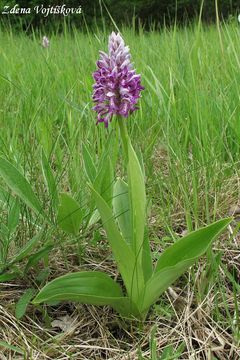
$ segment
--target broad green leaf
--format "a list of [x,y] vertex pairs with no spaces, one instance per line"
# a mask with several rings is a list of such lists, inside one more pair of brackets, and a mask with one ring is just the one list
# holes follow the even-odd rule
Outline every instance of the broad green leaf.
[[143,243],[142,260],[142,265],[144,276],[145,283],[147,282],[152,275],[153,271],[153,268],[151,251],[149,239],[148,229],[146,227],[145,230]]
[[84,143],[82,147],[82,152],[84,164],[84,168],[88,178],[91,183],[93,183],[96,177],[96,175],[97,171],[91,155],[86,145]]
[[214,240],[226,227],[232,220],[232,218],[229,218],[221,220],[192,232],[178,240],[171,246],[166,249],[160,257],[157,263],[155,273],[167,267],[173,266],[180,262],[185,260],[194,259],[202,255],[206,251],[209,246]]
[[53,248],[53,245],[49,244],[51,245],[48,245],[43,248],[36,253],[30,256],[27,264],[24,271],[26,274],[29,269],[30,268],[37,264],[40,260],[44,259]]
[[11,262],[12,263],[14,263],[20,261],[30,254],[30,253],[32,250],[37,244],[39,240],[41,240],[43,234],[42,231],[37,234],[23,246],[19,252],[13,259]]
[[64,300],[72,301],[76,301],[87,304],[100,305],[110,305],[125,316],[130,310],[130,304],[129,299],[124,297],[120,286],[106,274],[96,271],[92,271],[90,272],[78,272],[65,275],[57,278],[45,285],[38,294],[33,301],[34,304],[38,304],[44,302]]
[[111,210],[107,204],[101,196],[89,185],[96,202],[96,204],[102,219],[103,225],[107,233],[108,240],[110,245],[119,269],[126,287],[129,296],[136,304],[139,296],[144,286],[144,279],[142,269],[137,262],[132,250],[122,237],[122,236],[118,229],[116,224]]
[[100,219],[100,215],[98,209],[95,209],[92,214],[90,218],[88,223],[88,227],[89,227],[97,223]]
[[65,193],[61,193],[60,196],[60,202],[58,212],[57,220],[59,225],[61,229],[68,233],[76,235],[78,234],[82,220],[82,211],[80,206],[78,202],[72,198],[69,194]]
[[36,292],[36,289],[32,288],[30,288],[26,290],[22,296],[21,296],[16,305],[15,311],[15,315],[17,319],[21,319],[25,314],[27,307],[31,300],[34,296]]
[[127,243],[131,245],[132,243],[132,229],[130,213],[129,197],[128,190],[128,185],[124,181],[119,178],[118,178],[114,185],[113,196],[113,200],[112,202],[114,215],[118,223],[121,232],[123,237]]
[[29,183],[23,175],[19,172],[17,168],[4,158],[0,158],[0,175],[13,192],[17,194],[26,204],[28,206],[38,215],[41,215],[47,218],[38,199],[34,193]]
[[139,263],[142,264],[142,255],[145,224],[146,197],[144,179],[143,175],[138,159],[130,141],[128,143],[128,172],[129,192],[130,206],[132,226],[132,246],[134,253],[138,258]]
[[196,259],[192,260],[187,260],[176,265],[172,267],[168,267],[156,273],[151,277],[147,283],[142,295],[142,305],[140,308],[141,313],[146,314],[150,306],[156,302],[163,293],[167,290],[169,286],[173,283],[192,265],[193,265]]
[[9,230],[7,226],[3,223],[1,224],[0,225],[0,234],[4,239],[4,241],[7,241],[9,236]]
[[216,222],[208,226],[198,230],[177,241],[177,242],[164,251],[157,264],[155,272],[147,283],[142,295],[143,303],[142,302],[141,312],[145,313],[148,309],[171,284],[185,272],[188,268],[194,264],[197,259],[205,253],[214,240],[227,226],[232,220],[228,218]]
[[9,211],[8,220],[8,228],[10,233],[13,233],[15,230],[19,222],[20,210],[19,202],[16,198],[15,200],[11,207]]
[[17,278],[20,277],[20,273],[18,272],[14,272],[10,273],[2,274],[0,276],[0,283],[3,282],[7,282]]
[[1,347],[6,348],[12,351],[22,355],[25,355],[25,353],[22,349],[18,347],[7,343],[7,342],[0,340],[0,349]]
[[51,198],[53,207],[56,208],[56,207],[58,203],[58,192],[56,183],[53,175],[52,170],[49,164],[49,162],[45,154],[43,149],[42,148],[41,159],[42,170],[44,178],[44,179],[48,189],[48,192]]

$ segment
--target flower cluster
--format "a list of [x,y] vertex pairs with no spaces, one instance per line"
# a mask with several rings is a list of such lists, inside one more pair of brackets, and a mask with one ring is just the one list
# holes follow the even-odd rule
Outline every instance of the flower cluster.
[[136,104],[142,90],[144,89],[140,82],[140,77],[133,68],[130,59],[129,47],[124,45],[124,41],[119,33],[117,34],[113,32],[112,33],[109,38],[109,54],[100,51],[100,58],[97,64],[98,69],[94,72],[93,76],[95,80],[93,95],[93,100],[96,104],[93,109],[98,113],[97,118],[97,123],[103,122],[107,128],[110,120],[111,122],[113,114],[125,117],[137,109]]

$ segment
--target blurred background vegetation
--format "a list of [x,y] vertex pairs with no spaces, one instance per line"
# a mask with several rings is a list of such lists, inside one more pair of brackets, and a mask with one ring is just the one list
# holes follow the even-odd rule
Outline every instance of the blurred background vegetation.
[[57,31],[62,31],[65,24],[83,29],[111,25],[111,16],[118,25],[123,24],[133,26],[137,28],[140,24],[147,30],[153,27],[158,28],[164,25],[171,25],[176,22],[179,25],[184,25],[195,20],[201,14],[202,20],[209,23],[216,21],[216,9],[220,20],[235,17],[240,8],[240,0],[154,0],[53,0],[17,0],[0,0],[0,9],[7,5],[11,7],[17,4],[21,7],[30,7],[32,10],[35,6],[43,4],[45,7],[65,4],[66,7],[75,8],[82,6],[82,15],[74,14],[65,17],[61,15],[49,15],[48,17],[38,14],[34,11],[26,15],[1,15],[1,24],[8,24],[17,30],[22,29],[26,31],[34,29],[47,29]]

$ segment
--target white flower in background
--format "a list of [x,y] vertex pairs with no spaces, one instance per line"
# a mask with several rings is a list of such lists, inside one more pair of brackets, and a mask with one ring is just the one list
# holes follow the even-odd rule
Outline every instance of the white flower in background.
[[240,24],[240,13],[238,16],[238,21]]
[[42,45],[44,48],[48,48],[50,43],[49,38],[48,40],[47,36],[43,36],[42,43]]

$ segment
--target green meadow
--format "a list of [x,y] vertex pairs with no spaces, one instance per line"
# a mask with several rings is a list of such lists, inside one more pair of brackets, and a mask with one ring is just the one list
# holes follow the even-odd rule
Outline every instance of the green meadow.
[[[233,216],[234,220],[213,244],[213,249],[174,283],[151,308],[145,322],[127,322],[108,306],[100,307],[65,301],[60,303],[33,305],[31,300],[48,281],[66,273],[84,270],[102,270],[121,282],[88,185],[92,164],[105,163],[105,159],[114,159],[115,169],[114,177],[125,176],[118,130],[114,118],[107,130],[102,123],[96,126],[96,114],[92,109],[92,74],[95,70],[99,50],[107,51],[109,30],[92,32],[64,31],[62,35],[47,34],[50,40],[49,48],[41,47],[42,34],[34,33],[28,35],[0,29],[0,159],[6,159],[27,181],[47,216],[47,220],[36,211],[16,188],[7,170],[0,180],[0,351],[6,359],[111,359],[164,360],[177,359],[236,360],[240,358],[240,284],[239,216],[240,168],[240,26],[236,21],[208,26],[198,23],[185,28],[164,28],[159,32],[122,28],[121,33],[130,50],[135,67],[142,77],[142,83],[145,88],[138,104],[139,108],[126,121],[131,140],[143,170],[147,196],[147,221],[154,262],[163,250],[188,233],[222,218]],[[78,231],[71,233],[58,226],[57,199],[60,193],[68,193],[80,206]],[[103,192],[112,186],[112,177],[105,173]]]

